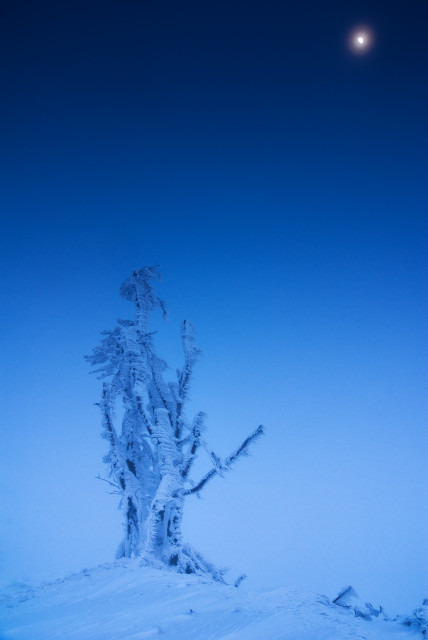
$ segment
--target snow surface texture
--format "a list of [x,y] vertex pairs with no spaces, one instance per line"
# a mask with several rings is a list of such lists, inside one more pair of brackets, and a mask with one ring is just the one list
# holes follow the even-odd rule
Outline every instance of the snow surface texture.
[[213,582],[203,577],[180,575],[170,571],[141,567],[138,560],[120,560],[34,588],[24,584],[12,585],[0,595],[0,640],[140,640],[157,637],[174,640],[409,640],[422,636],[409,627],[374,616],[369,620],[356,616],[353,609],[333,604],[327,597],[286,588],[257,592]]

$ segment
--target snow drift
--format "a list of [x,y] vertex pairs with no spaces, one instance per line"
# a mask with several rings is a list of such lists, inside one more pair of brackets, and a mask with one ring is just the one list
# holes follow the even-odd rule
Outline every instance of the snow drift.
[[167,569],[161,570],[141,566],[137,559],[123,559],[36,587],[23,584],[13,584],[0,595],[0,640],[140,640],[159,637],[168,640],[405,640],[420,636],[421,626],[415,637],[415,626],[406,626],[405,620],[387,620],[382,616],[371,616],[370,620],[355,614],[351,605],[339,606],[324,596],[287,588],[256,592],[212,581],[205,577],[179,574]]

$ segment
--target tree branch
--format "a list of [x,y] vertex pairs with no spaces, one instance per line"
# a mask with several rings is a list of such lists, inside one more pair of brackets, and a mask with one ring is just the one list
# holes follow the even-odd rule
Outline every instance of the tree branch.
[[192,437],[188,458],[182,470],[182,477],[186,478],[196,457],[197,451],[201,444],[201,435],[204,428],[204,423],[205,415],[203,412],[199,412],[196,416],[193,422],[192,433]]
[[221,468],[217,467],[213,468],[193,487],[185,491],[183,495],[188,495],[197,493],[206,485],[208,481],[216,475],[218,475],[221,469],[229,469],[232,464],[242,455],[245,455],[247,449],[250,443],[251,443],[263,435],[264,429],[261,424],[251,435],[246,438],[239,448],[234,451],[228,458],[226,458]]
[[180,373],[178,381],[178,395],[181,401],[179,405],[178,417],[180,416],[182,407],[183,404],[188,397],[189,388],[194,366],[200,353],[200,349],[195,344],[194,332],[193,325],[189,322],[185,320],[183,323],[181,328],[182,344],[185,360],[185,364],[183,369]]
[[121,494],[120,488],[118,487],[120,486],[113,482],[100,476],[100,474],[99,473],[96,477],[96,478],[105,482],[116,489],[117,490],[111,493],[114,494]]

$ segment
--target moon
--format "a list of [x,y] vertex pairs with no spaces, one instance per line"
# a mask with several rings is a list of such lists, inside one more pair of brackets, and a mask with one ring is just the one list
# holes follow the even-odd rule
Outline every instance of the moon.
[[348,40],[348,44],[352,52],[357,53],[364,53],[368,51],[372,47],[374,38],[372,30],[367,27],[359,27],[354,29],[349,36]]

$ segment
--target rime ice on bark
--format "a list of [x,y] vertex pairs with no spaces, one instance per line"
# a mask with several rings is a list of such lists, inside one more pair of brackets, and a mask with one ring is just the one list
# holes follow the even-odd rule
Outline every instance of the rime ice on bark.
[[[183,369],[177,372],[177,382],[165,383],[163,375],[167,365],[155,353],[152,336],[148,331],[150,313],[158,307],[166,314],[165,304],[155,294],[151,281],[161,278],[156,267],[145,267],[136,271],[121,285],[121,296],[135,305],[135,320],[119,320],[115,329],[101,333],[104,337],[87,360],[104,381],[102,395],[99,405],[102,414],[103,436],[109,443],[109,451],[103,460],[108,464],[110,483],[121,497],[120,505],[124,520],[124,535],[117,551],[116,557],[141,557],[143,562],[165,564],[187,573],[207,573],[222,581],[222,573],[188,545],[183,543],[181,528],[184,498],[191,494],[198,494],[211,479],[229,468],[264,431],[260,425],[230,456],[222,460],[213,452],[203,437],[204,427],[204,414],[199,412],[191,423],[187,421],[184,410],[188,396],[194,366],[200,352],[195,344],[193,326],[185,320],[181,328],[184,363]],[[207,453],[214,467],[196,483],[190,479],[192,465],[201,446]],[[118,404],[124,415],[119,429],[116,423],[114,411]]]

